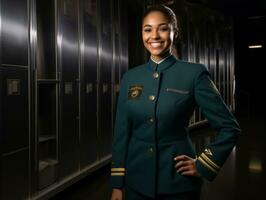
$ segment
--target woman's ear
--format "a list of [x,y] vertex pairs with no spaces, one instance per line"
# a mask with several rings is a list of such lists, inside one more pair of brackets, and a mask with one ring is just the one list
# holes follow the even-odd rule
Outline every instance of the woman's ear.
[[175,31],[174,36],[175,41],[178,37],[179,36],[178,31]]

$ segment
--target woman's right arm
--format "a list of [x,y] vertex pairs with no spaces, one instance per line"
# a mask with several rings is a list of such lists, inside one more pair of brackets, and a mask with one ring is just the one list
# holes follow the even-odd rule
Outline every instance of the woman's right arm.
[[128,73],[125,73],[122,78],[120,86],[120,90],[118,98],[116,113],[116,117],[115,121],[114,132],[112,142],[112,153],[111,176],[111,186],[113,189],[113,194],[117,197],[121,196],[122,191],[123,186],[124,188],[124,179],[126,171],[126,164],[125,162],[127,154],[127,149],[129,140],[130,130],[130,125],[126,108],[127,96],[128,91],[127,90],[127,81],[126,74]]

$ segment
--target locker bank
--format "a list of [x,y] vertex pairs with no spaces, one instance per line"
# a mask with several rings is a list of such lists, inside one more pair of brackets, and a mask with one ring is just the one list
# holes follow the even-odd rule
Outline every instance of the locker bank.
[[[176,45],[176,56],[183,60],[204,64],[208,69],[227,106],[240,118],[240,122],[247,125],[247,130],[256,128],[258,134],[265,132],[263,113],[258,115],[251,109],[263,112],[266,107],[261,107],[262,97],[256,96],[261,101],[259,103],[252,99],[254,89],[263,90],[262,84],[245,86],[249,72],[235,66],[245,65],[244,61],[235,62],[242,56],[242,41],[239,37],[242,25],[237,23],[239,18],[232,14],[235,7],[230,7],[231,11],[226,12],[214,6],[233,5],[228,3],[212,4],[208,1],[200,0],[139,0],[135,1],[115,0],[0,0],[0,43],[1,47],[0,62],[0,178],[0,200],[66,199],[73,195],[59,196],[67,190],[69,195],[72,187],[78,193],[77,188],[86,181],[93,182],[85,196],[81,193],[72,199],[104,200],[109,198],[93,194],[95,185],[105,185],[100,193],[109,195],[110,191],[108,186],[111,157],[111,145],[117,101],[121,77],[127,70],[148,60],[149,56],[142,45],[141,32],[141,21],[143,12],[153,3],[162,3],[173,9],[180,19],[181,38]],[[208,128],[208,123],[199,108],[196,108],[190,122],[191,133],[195,149],[200,152],[206,144],[216,137]],[[237,146],[214,187],[227,183],[236,188],[228,193],[234,199],[243,199],[234,192],[245,188],[237,178],[235,182],[222,177],[234,176],[239,173],[238,169],[242,168],[242,162],[230,161],[240,154]],[[265,160],[261,161],[261,148],[257,148],[255,161],[261,163],[261,171],[249,167],[251,180],[258,183],[262,179],[258,179],[254,170],[265,175],[263,171]],[[211,188],[203,192],[202,199],[211,199],[210,194],[215,193]],[[255,12],[251,15],[265,24],[265,16]],[[265,54],[248,52],[252,57]],[[254,186],[255,190],[263,191],[262,186]],[[265,37],[256,41],[265,43]],[[233,163],[234,167],[229,166]]]

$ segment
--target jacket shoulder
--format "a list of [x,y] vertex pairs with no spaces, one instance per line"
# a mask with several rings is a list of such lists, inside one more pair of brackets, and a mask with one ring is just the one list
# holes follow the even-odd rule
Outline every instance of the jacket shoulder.
[[144,64],[140,65],[139,65],[130,69],[123,74],[123,79],[127,79],[137,74],[139,74],[144,71],[147,66],[147,63]]
[[146,66],[147,68],[147,63],[146,63],[144,64],[143,64],[136,66],[132,68],[127,71],[129,74],[132,74],[140,72],[144,70],[145,70]]
[[182,76],[188,80],[189,80],[193,79],[197,77],[201,74],[203,73],[207,73],[208,75],[208,71],[206,67],[202,64],[189,62],[181,60],[177,60],[176,64],[175,62],[175,67],[170,68],[173,69],[169,71],[169,73],[178,74],[182,74]]
[[199,73],[203,71],[208,71],[208,70],[205,65],[199,63],[195,63],[181,60],[179,60],[175,63],[181,67],[179,68],[184,68],[182,69],[188,70],[192,72]]

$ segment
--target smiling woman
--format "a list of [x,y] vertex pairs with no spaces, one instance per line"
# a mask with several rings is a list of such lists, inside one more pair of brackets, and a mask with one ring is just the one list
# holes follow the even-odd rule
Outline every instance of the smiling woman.
[[[178,35],[177,20],[171,8],[160,5],[150,7],[144,15],[142,23],[142,34],[143,44],[151,56],[149,61],[126,72],[121,81],[120,91],[118,100],[112,150],[112,157],[111,180],[113,190],[111,200],[122,200],[124,195],[126,200],[199,200],[202,178],[212,181],[215,178],[236,143],[240,130],[238,123],[224,102],[211,79],[206,67],[200,64],[186,62],[177,59],[171,52],[172,46]],[[211,126],[218,130],[219,134],[216,141],[210,143],[202,153],[197,157],[189,136],[188,129],[189,121],[196,106],[200,107]]]
[[142,34],[143,42],[145,47],[151,54],[152,58],[156,61],[158,61],[167,56],[171,54],[171,48],[174,40],[178,35],[177,22],[175,17],[171,10],[165,7],[169,12],[167,12],[163,9],[160,7],[156,8],[158,9],[149,9],[144,16],[143,21]]

